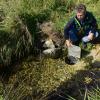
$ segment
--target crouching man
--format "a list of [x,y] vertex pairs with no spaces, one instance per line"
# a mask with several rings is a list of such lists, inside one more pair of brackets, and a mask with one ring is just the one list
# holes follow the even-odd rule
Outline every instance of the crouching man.
[[87,47],[87,43],[92,41],[96,38],[97,38],[99,34],[97,30],[97,22],[95,18],[92,14],[93,13],[91,13],[86,10],[86,6],[82,4],[78,4],[80,5],[77,5],[75,10],[76,14],[66,25],[64,29],[64,37],[66,41],[65,40],[65,44],[68,48],[68,55],[65,60],[65,62],[69,64],[73,64],[77,63],[77,60],[79,59],[76,59],[81,57],[81,48],[79,47],[79,43],[82,42],[82,47],[83,49]]
[[93,13],[91,13],[86,10],[86,6],[82,4],[80,4],[76,7],[75,11],[76,9],[76,14],[66,25],[64,29],[64,36],[66,40],[66,43],[64,43],[68,46],[66,47],[70,47],[73,43],[75,45],[79,45],[79,44],[82,40],[82,47],[85,48],[88,42],[92,41],[94,39],[99,35],[97,31],[97,22],[95,18],[92,14]]

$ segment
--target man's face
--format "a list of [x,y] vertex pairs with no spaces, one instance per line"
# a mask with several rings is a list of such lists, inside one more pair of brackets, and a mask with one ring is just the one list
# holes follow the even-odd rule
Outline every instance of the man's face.
[[85,16],[86,15],[82,12],[77,12],[77,14],[76,15],[79,20],[83,20]]

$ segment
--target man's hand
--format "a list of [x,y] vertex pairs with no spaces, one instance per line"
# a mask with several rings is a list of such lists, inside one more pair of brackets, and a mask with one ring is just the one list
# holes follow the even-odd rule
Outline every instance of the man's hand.
[[93,40],[93,35],[94,37],[93,33],[89,32],[88,38],[89,40]]
[[68,47],[72,46],[72,42],[70,40],[66,40],[65,43],[66,46]]

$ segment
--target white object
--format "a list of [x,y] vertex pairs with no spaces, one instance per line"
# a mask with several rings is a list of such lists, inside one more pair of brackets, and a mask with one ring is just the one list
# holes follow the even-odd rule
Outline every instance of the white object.
[[80,58],[81,56],[81,48],[79,46],[73,45],[69,47],[68,48],[68,56],[72,56],[76,58]]
[[50,54],[51,54],[55,53],[55,49],[47,49],[43,51],[43,54],[47,54],[45,55]]
[[55,46],[52,40],[50,39],[48,39],[44,44],[44,46],[48,48],[49,49],[44,50],[43,53],[44,54],[54,54],[55,52]]
[[44,44],[45,47],[52,48],[52,49],[56,47],[55,46],[52,40],[51,39],[47,39]]

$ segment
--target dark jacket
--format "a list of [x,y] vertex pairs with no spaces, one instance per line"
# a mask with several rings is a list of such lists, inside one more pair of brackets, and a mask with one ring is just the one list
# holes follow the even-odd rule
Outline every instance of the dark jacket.
[[[92,13],[88,12],[87,11],[84,19],[82,22],[79,21],[76,16],[71,19],[66,25],[64,29],[64,35],[65,39],[69,39],[69,31],[74,29],[75,30],[77,31],[77,35],[80,36],[85,35],[88,30],[89,30],[94,33],[97,29],[97,22],[95,18]],[[81,32],[81,33],[80,34],[80,32]]]

